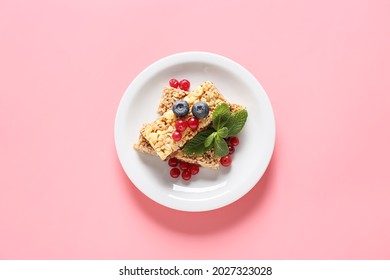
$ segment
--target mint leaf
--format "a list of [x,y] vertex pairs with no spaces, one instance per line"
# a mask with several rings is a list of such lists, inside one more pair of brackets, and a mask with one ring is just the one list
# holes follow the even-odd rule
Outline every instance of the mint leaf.
[[244,126],[248,116],[248,114],[247,110],[243,109],[232,114],[228,120],[225,124],[225,128],[226,126],[228,130],[228,133],[226,137],[230,137],[236,135],[241,131]]
[[223,138],[227,137],[228,133],[228,128],[226,127],[222,127],[224,128],[220,128],[217,132],[218,136],[222,138]]
[[217,105],[216,108],[215,108],[212,116],[213,126],[215,130],[218,130],[223,127],[230,117],[230,115],[231,115],[229,106],[225,103],[224,103]]
[[224,138],[233,136],[239,133],[245,125],[248,115],[247,110],[241,110],[235,113],[231,113],[228,105],[224,103],[217,105],[212,116],[213,123],[212,127],[202,131],[197,134],[184,146],[183,151],[186,155],[200,155],[213,148],[216,156],[219,157],[223,157],[229,153],[229,148]]
[[207,148],[211,146],[213,142],[215,137],[216,137],[217,133],[218,132],[214,132],[210,134],[206,139],[204,143],[204,146]]
[[205,147],[205,141],[214,131],[214,129],[210,128],[207,129],[202,131],[201,131],[197,134],[188,142],[186,144],[184,147],[183,152],[187,155],[200,155],[207,151],[209,149]]
[[222,157],[228,154],[229,153],[229,149],[227,144],[225,140],[219,136],[217,135],[214,140],[214,151],[216,156],[218,157]]

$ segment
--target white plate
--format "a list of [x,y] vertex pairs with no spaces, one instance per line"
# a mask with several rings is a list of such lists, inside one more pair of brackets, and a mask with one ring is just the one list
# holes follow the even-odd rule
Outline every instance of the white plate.
[[[275,139],[275,122],[271,104],[264,90],[255,77],[240,65],[231,60],[219,55],[200,52],[187,52],[166,57],[150,65],[136,77],[127,89],[120,103],[115,120],[115,142],[119,159],[127,175],[137,188],[154,201],[171,208],[186,211],[206,211],[222,207],[235,201],[243,196],[256,185],[267,168],[273,152]],[[240,143],[233,155],[233,163],[229,168],[222,167],[217,171],[204,168],[188,182],[181,179],[174,179],[169,176],[170,166],[156,157],[134,151],[132,145],[137,142],[141,125],[152,121],[158,117],[156,111],[162,92],[162,88],[167,85],[170,78],[187,79],[191,82],[191,89],[207,80],[212,81],[229,102],[241,104],[247,106],[248,112],[247,124],[239,135]]]

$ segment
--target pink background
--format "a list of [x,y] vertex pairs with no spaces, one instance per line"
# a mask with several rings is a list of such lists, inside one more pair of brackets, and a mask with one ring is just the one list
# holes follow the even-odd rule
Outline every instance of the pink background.
[[[34,1],[0,0],[0,259],[313,259],[390,259],[390,131],[390,0],[316,1],[172,1],[110,0],[90,1],[40,0]],[[123,171],[116,155],[113,132],[115,114],[122,94],[134,77],[148,65],[160,58],[174,53],[194,50],[218,53],[239,62],[256,76],[267,92],[273,104],[277,125],[277,139],[273,159],[264,177],[248,195],[233,204],[218,210],[202,213],[186,213],[165,208],[148,199],[133,186]]]

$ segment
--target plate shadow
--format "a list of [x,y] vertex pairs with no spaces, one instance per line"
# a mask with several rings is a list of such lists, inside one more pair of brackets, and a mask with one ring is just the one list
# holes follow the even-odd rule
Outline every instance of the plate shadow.
[[137,189],[131,182],[122,169],[122,174],[128,185],[130,190],[129,192],[135,202],[145,213],[153,221],[168,229],[173,231],[191,235],[203,235],[216,233],[238,224],[246,219],[251,213],[262,207],[263,202],[266,198],[269,191],[272,187],[275,175],[275,166],[277,159],[277,150],[275,146],[273,155],[269,165],[266,171],[258,183],[245,195],[233,203],[218,209],[202,212],[188,212],[172,209],[159,204],[150,199]]

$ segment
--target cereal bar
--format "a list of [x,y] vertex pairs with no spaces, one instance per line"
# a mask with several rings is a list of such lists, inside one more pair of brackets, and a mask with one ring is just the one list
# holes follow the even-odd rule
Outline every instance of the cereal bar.
[[157,111],[158,114],[162,115],[167,111],[171,109],[174,103],[178,100],[183,99],[186,95],[187,97],[188,91],[183,90],[171,87],[164,87],[163,92]]
[[179,150],[185,143],[191,139],[201,130],[207,127],[212,122],[212,114],[216,106],[221,103],[227,103],[226,99],[221,94],[218,90],[210,81],[203,83],[192,92],[188,93],[188,95],[183,98],[191,106],[199,101],[207,102],[210,110],[209,116],[199,120],[199,125],[196,130],[188,129],[182,133],[182,139],[176,142],[172,138],[172,134],[175,130],[175,123],[177,118],[171,109],[167,110],[163,115],[153,122],[145,125],[142,134],[149,143],[160,158],[164,160],[173,153]]
[[[185,155],[180,148],[176,153],[171,155],[185,162],[198,164],[200,166],[214,169],[218,169],[220,165],[219,158],[215,156],[214,152],[211,150],[202,155],[196,156]],[[162,114],[171,108],[175,101],[182,99],[189,93],[179,89],[168,87],[163,89],[163,93],[158,109],[158,113]],[[157,156],[157,154],[153,148],[145,138],[142,134],[144,130],[146,125],[143,125],[140,131],[139,141],[134,145],[134,148],[139,151],[152,155]],[[229,104],[230,109],[233,113],[246,107],[236,104]]]

